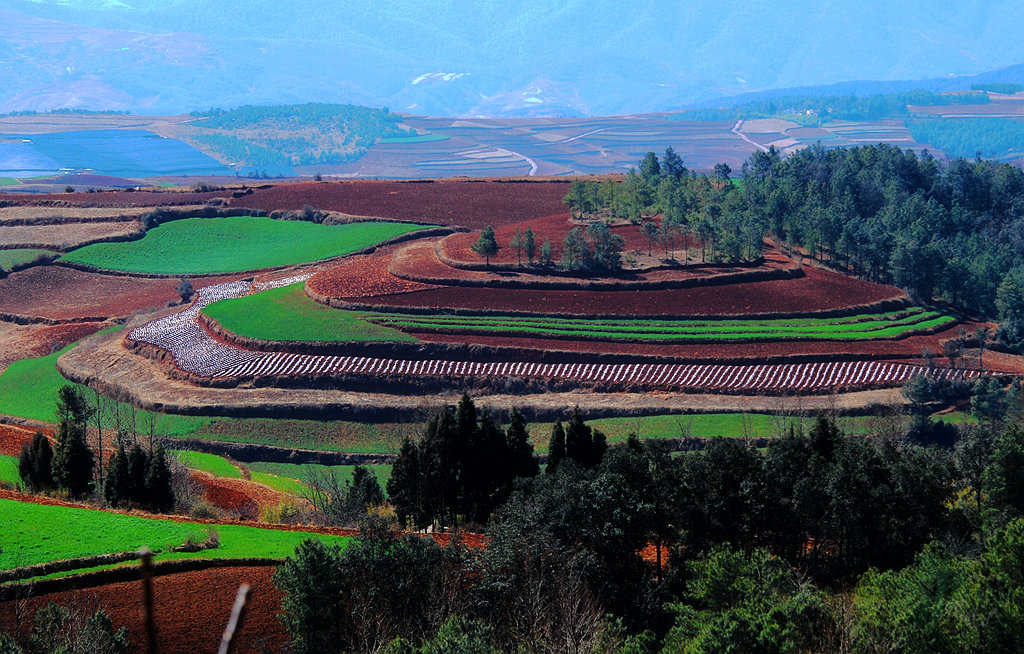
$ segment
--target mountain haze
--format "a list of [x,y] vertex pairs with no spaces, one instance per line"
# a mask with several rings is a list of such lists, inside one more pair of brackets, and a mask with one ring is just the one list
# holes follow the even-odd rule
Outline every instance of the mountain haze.
[[1019,32],[1024,23],[1024,4],[1005,0],[960,2],[940,9],[930,2],[755,2],[699,0],[683,3],[645,1],[573,0],[557,3],[367,1],[282,3],[265,0],[219,3],[196,0],[0,0],[0,111],[71,107],[175,113],[212,107],[317,101],[365,104],[416,114],[477,116],[598,115],[668,110],[747,92],[870,79],[883,81],[967,75],[1020,63]]

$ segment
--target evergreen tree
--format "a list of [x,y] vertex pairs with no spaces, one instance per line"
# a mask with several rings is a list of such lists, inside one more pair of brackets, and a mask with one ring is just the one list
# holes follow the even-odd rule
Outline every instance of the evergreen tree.
[[133,492],[129,469],[128,456],[124,449],[123,444],[119,444],[118,448],[109,460],[107,474],[104,487],[104,495],[107,502],[113,507],[129,501],[138,501]]
[[517,266],[521,266],[522,255],[526,246],[525,237],[518,226],[516,226],[514,234],[509,243],[509,247],[516,251],[517,257]]
[[162,444],[157,443],[148,457],[144,486],[147,497],[146,504],[155,512],[165,512],[170,510],[174,507],[175,497],[172,484],[170,467]]
[[399,523],[403,527],[410,523],[421,529],[427,526],[432,520],[432,514],[429,516],[424,506],[424,488],[423,475],[420,463],[420,451],[418,445],[407,437],[403,442],[398,455],[392,467],[392,473],[386,485],[388,495],[395,510]]
[[76,386],[64,385],[58,391],[57,411],[59,420],[56,438],[57,442],[52,465],[54,480],[58,488],[76,497],[87,495],[93,488],[94,455],[86,440],[87,422],[89,415],[88,406],[84,396]]
[[509,455],[509,465],[512,477],[532,477],[537,475],[539,471],[539,466],[530,441],[526,418],[518,408],[513,408],[505,436]]
[[54,488],[54,482],[52,472],[53,451],[47,438],[40,432],[36,432],[31,442],[23,446],[19,459],[19,474],[25,487],[32,492],[45,492]]
[[141,506],[149,505],[149,494],[146,488],[146,477],[148,469],[148,455],[136,441],[127,453],[127,477],[126,482],[127,498]]
[[545,266],[550,266],[553,262],[553,249],[549,239],[546,236],[542,244],[540,255],[540,263]]
[[482,231],[480,237],[471,247],[474,252],[480,256],[485,258],[485,262],[488,266],[490,257],[495,255],[501,249],[497,242],[493,228],[488,224]]
[[376,475],[367,467],[357,464],[353,469],[351,479],[346,482],[346,500],[353,515],[360,515],[365,513],[368,506],[383,504],[385,498]]
[[528,262],[532,265],[536,256],[536,244],[534,231],[532,230],[532,226],[528,226],[524,234],[524,252],[527,256]]
[[553,474],[557,469],[566,456],[566,435],[564,429],[560,420],[556,420],[549,443],[549,451],[546,470],[546,474]]

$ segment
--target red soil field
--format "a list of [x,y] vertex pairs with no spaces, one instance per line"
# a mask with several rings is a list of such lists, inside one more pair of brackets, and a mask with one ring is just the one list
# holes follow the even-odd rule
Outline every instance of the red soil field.
[[[113,317],[126,316],[134,312],[181,301],[175,289],[178,280],[173,278],[142,278],[86,272],[61,266],[50,265],[30,268],[0,280],[0,313],[39,317],[55,320],[70,320],[88,317]],[[214,283],[229,281],[226,277],[212,278],[192,278],[193,285],[198,288]]]
[[263,485],[248,480],[217,477],[204,472],[194,471],[191,477],[204,487],[206,499],[212,504],[232,515],[251,520],[258,518],[260,509],[266,506],[274,506],[281,502],[285,495]]
[[0,455],[13,456],[19,456],[24,444],[29,443],[37,430],[32,428],[4,424],[0,423]]
[[388,270],[393,254],[379,255],[378,254],[347,259],[340,265],[329,268],[315,275],[307,281],[307,288],[312,292],[326,297],[361,298],[391,295],[435,288],[431,285],[395,277]]
[[[957,336],[958,324],[945,330],[931,334],[918,335],[896,340],[856,341],[844,342],[822,341],[759,342],[749,343],[668,344],[620,343],[605,341],[505,337],[499,336],[422,333],[406,329],[422,341],[448,343],[470,343],[496,347],[506,347],[586,353],[610,353],[640,356],[670,357],[687,360],[711,360],[725,362],[730,359],[749,359],[764,360],[770,357],[806,355],[812,358],[826,360],[838,355],[854,355],[915,364],[921,363],[921,354],[926,349],[936,354],[935,360],[938,365],[947,366],[950,362],[941,355],[943,342]],[[984,369],[1012,374],[1024,374],[1024,358],[999,352],[986,351],[984,355]],[[967,368],[976,369],[977,350],[971,350],[968,354]]]
[[[216,651],[240,585],[249,584],[252,589],[245,622],[236,637],[234,652],[281,652],[288,638],[278,618],[282,594],[270,580],[275,569],[272,565],[219,568],[154,577],[154,596],[158,643],[161,654],[191,654]],[[31,615],[51,600],[64,605],[75,603],[102,609],[111,617],[116,629],[127,625],[133,653],[146,652],[145,630],[141,617],[142,587],[140,580],[39,596],[23,603],[16,601],[0,603],[0,625],[26,634],[31,627]]]
[[514,312],[519,311],[589,315],[729,315],[812,312],[838,309],[904,297],[903,292],[894,287],[864,281],[812,267],[804,267],[805,276],[794,279],[739,283],[727,285],[653,291],[577,291],[449,287],[420,291],[383,298],[370,298],[362,302],[380,307],[453,308]]
[[80,322],[57,325],[34,324],[22,325],[0,321],[0,373],[9,364],[18,360],[43,356],[94,333],[107,325],[101,322]]
[[198,192],[150,191],[116,191],[34,194],[30,195],[11,193],[0,194],[0,199],[10,205],[33,206],[80,206],[143,207],[176,206],[192,204],[204,204],[207,200],[217,197],[230,197],[232,190]]
[[419,221],[478,229],[490,224],[496,227],[563,212],[566,208],[562,201],[569,188],[569,181],[520,182],[452,180],[404,182],[359,180],[339,182],[305,182],[272,186],[231,201],[232,206],[267,210],[296,210],[307,204],[316,208],[363,216],[373,216],[398,220]]

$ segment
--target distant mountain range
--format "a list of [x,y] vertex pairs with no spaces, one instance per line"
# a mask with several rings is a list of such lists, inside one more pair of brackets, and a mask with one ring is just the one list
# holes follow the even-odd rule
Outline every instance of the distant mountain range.
[[[282,104],[314,101],[352,103],[423,115],[464,116],[578,116],[650,112],[719,103],[727,96],[770,93],[783,88],[839,84],[822,93],[890,91],[923,86],[933,90],[967,85],[963,77],[1019,64],[1024,57],[1019,40],[1024,21],[1024,4],[1016,0],[966,0],[939,8],[928,0],[884,1],[711,0],[663,1],[565,0],[558,2],[332,0],[211,2],[203,0],[0,0],[0,112],[70,107],[164,113],[249,104]],[[999,81],[1023,81],[1020,67],[997,75]]]

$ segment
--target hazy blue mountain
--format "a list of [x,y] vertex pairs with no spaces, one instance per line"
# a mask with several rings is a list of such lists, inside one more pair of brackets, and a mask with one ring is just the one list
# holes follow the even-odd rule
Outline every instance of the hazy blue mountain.
[[925,0],[886,1],[692,0],[687,2],[587,0],[552,2],[324,0],[211,2],[203,0],[0,0],[0,111],[65,107],[165,112],[220,106],[317,101],[385,105],[396,111],[438,115],[590,115],[664,110],[743,93],[862,80],[890,81],[966,75],[1013,65],[1024,60],[1018,37],[1024,24],[1024,4],[1016,0],[966,0],[941,7]]

